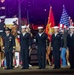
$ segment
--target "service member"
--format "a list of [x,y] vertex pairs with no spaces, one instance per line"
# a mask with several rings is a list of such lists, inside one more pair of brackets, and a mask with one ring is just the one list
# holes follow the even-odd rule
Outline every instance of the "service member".
[[3,47],[6,59],[7,68],[5,69],[13,69],[13,53],[15,49],[15,37],[9,32],[12,31],[8,28],[5,28],[5,34],[3,36]]
[[38,57],[39,65],[39,69],[45,69],[46,65],[46,49],[49,45],[48,38],[47,34],[44,33],[44,28],[40,26],[39,28],[38,26],[38,32],[35,38],[36,38],[36,45]]
[[69,51],[69,59],[71,67],[69,68],[74,69],[74,26],[70,26],[69,28],[70,30],[70,34],[69,32],[67,40],[67,44]]
[[51,42],[51,46],[53,51],[54,65],[54,69],[59,69],[60,67],[60,53],[61,41],[61,35],[60,35],[58,30],[58,26],[54,26],[53,29],[54,27],[54,34],[52,34]]
[[22,65],[22,69],[28,69],[29,67],[29,49],[31,49],[31,38],[30,34],[26,32],[26,26],[22,26],[21,28],[22,28],[20,36],[20,40],[21,52]]

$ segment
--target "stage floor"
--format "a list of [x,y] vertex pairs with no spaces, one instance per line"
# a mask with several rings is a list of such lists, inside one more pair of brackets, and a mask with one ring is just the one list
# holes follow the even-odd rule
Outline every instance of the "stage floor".
[[0,75],[74,75],[74,70],[72,69],[67,68],[63,69],[53,69],[53,67],[47,66],[46,69],[38,69],[38,66],[32,66],[34,67],[30,67],[29,69],[22,70],[21,68],[17,68],[12,70],[5,70],[2,68],[0,68]]

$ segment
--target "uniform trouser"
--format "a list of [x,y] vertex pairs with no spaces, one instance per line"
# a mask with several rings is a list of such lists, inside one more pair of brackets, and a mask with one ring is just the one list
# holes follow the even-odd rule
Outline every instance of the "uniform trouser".
[[22,62],[22,54],[20,50],[20,58],[19,56],[20,62]]
[[67,65],[66,62],[66,48],[62,48],[61,53],[62,65],[62,66],[66,66]]
[[3,34],[3,32],[0,32],[0,36],[4,35]]
[[13,53],[11,52],[5,52],[6,59],[6,63],[7,67],[8,68],[12,69],[13,67]]
[[44,69],[46,66],[46,49],[38,49],[37,53],[38,51],[38,56],[39,68],[40,68]]
[[70,47],[69,50],[69,62],[70,60],[71,69],[74,69],[74,47]]
[[60,67],[60,51],[57,49],[56,51],[54,48],[53,53],[54,63],[54,67],[55,69],[59,69]]
[[27,49],[25,50],[24,48],[21,53],[22,61],[22,65],[23,69],[28,69],[29,67],[29,50]]

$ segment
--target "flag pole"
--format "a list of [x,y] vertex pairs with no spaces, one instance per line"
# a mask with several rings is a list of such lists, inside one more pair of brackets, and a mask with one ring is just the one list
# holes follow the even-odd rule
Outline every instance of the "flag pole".
[[[64,27],[64,47],[67,48],[67,36],[68,32],[67,34],[67,29],[65,25]],[[65,5],[63,5],[63,10],[65,7]]]
[[27,9],[27,15],[28,25],[30,23],[29,20],[29,11]]
[[18,0],[18,6],[19,18],[19,32],[21,29],[21,0]]

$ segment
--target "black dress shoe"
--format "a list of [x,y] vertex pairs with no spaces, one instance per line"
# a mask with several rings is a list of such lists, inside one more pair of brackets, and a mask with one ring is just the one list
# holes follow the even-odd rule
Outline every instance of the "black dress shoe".
[[55,68],[52,69],[61,69],[59,68],[53,67]]
[[69,69],[74,69],[74,67],[70,67]]
[[13,70],[13,68],[9,68],[12,70]]
[[53,69],[58,69],[54,67]]
[[5,70],[10,70],[10,68],[5,68]]
[[39,69],[43,69],[41,68],[36,68]]
[[30,69],[28,68],[21,68],[24,69]]
[[23,68],[21,69],[26,69],[24,68]]
[[41,69],[46,69],[44,68],[43,68]]

